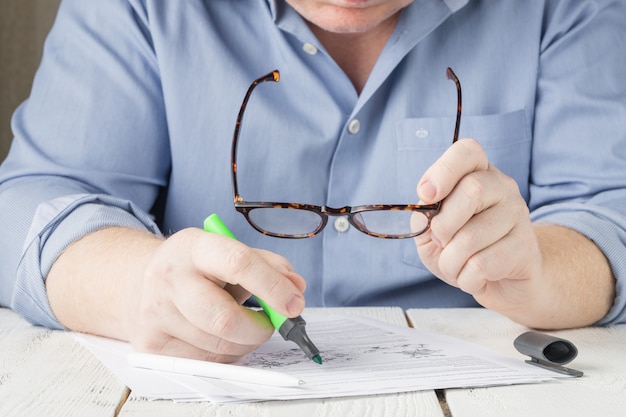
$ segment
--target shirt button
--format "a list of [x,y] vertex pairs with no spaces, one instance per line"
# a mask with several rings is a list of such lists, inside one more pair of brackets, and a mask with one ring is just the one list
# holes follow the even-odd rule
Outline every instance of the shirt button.
[[334,226],[335,230],[341,233],[342,233],[346,232],[349,228],[350,226],[349,222],[346,217],[338,217],[334,222]]
[[357,119],[353,119],[348,123],[348,127],[347,128],[349,133],[353,134],[357,134],[360,130],[360,121]]
[[318,50],[317,47],[310,43],[304,43],[302,48],[304,52],[310,55],[314,55],[317,54]]

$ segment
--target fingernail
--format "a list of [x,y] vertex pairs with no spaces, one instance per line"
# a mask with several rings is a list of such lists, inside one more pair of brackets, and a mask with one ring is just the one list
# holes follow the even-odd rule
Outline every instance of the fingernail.
[[304,306],[304,301],[303,297],[298,295],[294,295],[291,300],[287,303],[286,308],[290,315],[295,316],[297,315],[303,310]]
[[432,201],[435,199],[437,190],[436,189],[434,185],[430,182],[426,181],[420,185],[419,190],[419,197],[423,200],[428,201]]

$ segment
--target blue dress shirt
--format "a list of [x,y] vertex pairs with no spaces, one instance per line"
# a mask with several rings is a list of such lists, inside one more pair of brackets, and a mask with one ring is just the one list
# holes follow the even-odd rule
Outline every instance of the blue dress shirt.
[[251,81],[276,68],[281,71],[281,82],[259,85],[250,101],[241,133],[238,158],[239,192],[250,201],[283,201],[331,206],[417,203],[416,186],[422,174],[451,144],[456,110],[456,89],[444,72],[450,65],[464,86],[461,137],[473,137],[481,143],[493,164],[516,180],[534,221],[561,224],[592,238],[608,258],[617,281],[617,298],[602,324],[626,320],[626,81],[626,2],[621,0],[517,1],[416,0],[406,8],[360,95],[297,13],[282,1],[229,0],[64,0],[47,42],[30,98],[16,110],[12,123],[15,139],[0,172],[0,305],[12,307],[33,323],[60,327],[47,302],[44,279],[58,254],[73,241],[98,228],[115,225],[145,229],[167,235],[191,226],[200,227],[206,215],[217,212],[243,243],[283,254],[308,281],[306,296],[308,306],[395,305],[406,307],[457,307],[477,305],[471,296],[434,278],[419,260],[413,240],[380,240],[331,222],[318,237],[293,241],[267,237],[253,230],[233,207],[230,174],[231,140],[238,108]]

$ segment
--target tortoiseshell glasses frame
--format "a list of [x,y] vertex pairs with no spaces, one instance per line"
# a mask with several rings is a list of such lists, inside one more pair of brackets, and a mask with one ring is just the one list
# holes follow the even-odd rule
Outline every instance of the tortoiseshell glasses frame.
[[[246,93],[237,117],[232,143],[231,155],[232,183],[235,209],[243,215],[251,226],[262,234],[282,238],[310,238],[322,231],[327,224],[329,216],[346,216],[350,224],[362,233],[378,238],[393,239],[412,238],[429,230],[431,220],[440,210],[442,202],[427,205],[405,204],[385,204],[350,206],[337,208],[307,204],[284,202],[247,202],[239,195],[237,179],[237,149],[242,122],[249,99],[253,91],[259,84],[269,81],[278,82],[280,78],[279,70],[275,70],[253,81]],[[454,81],[457,91],[457,108],[455,128],[452,143],[458,140],[462,107],[461,87],[460,82],[451,68],[446,69],[447,78]]]

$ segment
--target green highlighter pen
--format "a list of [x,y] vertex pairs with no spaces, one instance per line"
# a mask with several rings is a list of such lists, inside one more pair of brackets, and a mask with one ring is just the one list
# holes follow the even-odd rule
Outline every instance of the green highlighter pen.
[[[259,298],[254,297],[266,314],[275,328],[285,340],[295,342],[309,358],[318,364],[322,364],[322,359],[318,350],[308,336],[305,329],[305,320],[300,316],[293,318],[288,318],[277,312]],[[234,235],[230,231],[222,221],[215,213],[205,219],[204,224],[204,230],[207,232],[218,234],[235,239]]]

